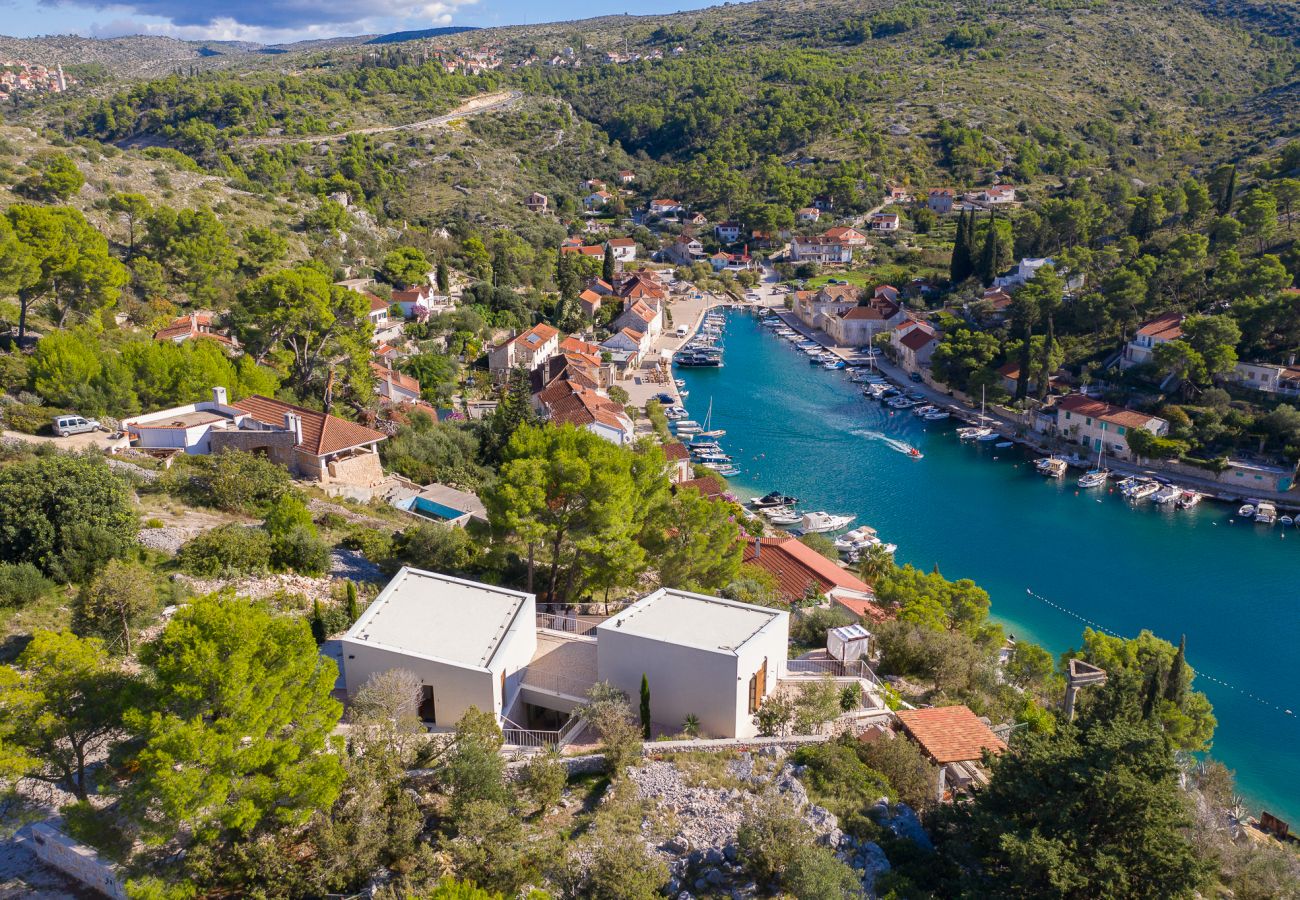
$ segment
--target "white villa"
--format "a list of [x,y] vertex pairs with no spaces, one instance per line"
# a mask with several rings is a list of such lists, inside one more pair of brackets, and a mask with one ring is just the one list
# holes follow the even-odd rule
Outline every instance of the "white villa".
[[820,677],[811,671],[787,673],[788,612],[669,589],[657,590],[611,617],[594,623],[580,616],[537,614],[535,596],[407,567],[400,570],[341,640],[340,656],[347,693],[351,697],[374,674],[393,669],[408,669],[421,680],[420,716],[429,727],[452,728],[470,706],[495,714],[511,743],[561,743],[578,730],[577,720],[570,715],[596,681],[607,681],[636,701],[643,675],[650,686],[652,721],[668,732],[676,731],[688,715],[698,718],[702,737],[747,738],[758,733],[753,714],[786,677]]

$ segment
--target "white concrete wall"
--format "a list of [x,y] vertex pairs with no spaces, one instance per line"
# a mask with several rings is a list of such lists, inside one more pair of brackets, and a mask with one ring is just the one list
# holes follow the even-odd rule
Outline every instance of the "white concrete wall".
[[788,652],[789,616],[788,612],[782,612],[742,646],[737,653],[737,666],[739,678],[736,684],[737,737],[747,738],[757,736],[758,730],[748,709],[748,692],[750,679],[762,666],[765,658],[767,662],[765,696],[774,690],[783,671]]
[[[521,605],[489,663],[493,678],[494,701],[493,712],[504,712],[503,705],[514,697],[522,680],[522,670],[528,666],[536,652],[537,647],[535,598],[529,594]],[[501,697],[501,684],[500,677],[503,670],[506,675],[506,686],[505,695]]]
[[617,629],[601,627],[598,631],[597,662],[599,679],[610,683],[627,694],[634,711],[639,709],[640,686],[643,673],[647,676],[651,695],[651,720],[668,728],[678,730],[689,713],[699,718],[702,737],[734,737],[746,734],[739,719],[748,719],[746,707],[737,705],[737,698],[742,695],[752,672],[745,673],[743,686],[738,686],[737,657],[730,652],[703,650],[630,634]]
[[346,687],[349,695],[353,696],[372,674],[395,669],[406,669],[415,673],[423,683],[433,686],[436,724],[440,726],[453,726],[471,705],[495,715],[500,709],[498,675],[485,668],[477,668],[409,655],[345,637],[340,641]]
[[53,827],[44,823],[32,825],[30,837],[26,839],[29,847],[38,859],[64,872],[86,886],[114,900],[127,900],[128,895],[113,863],[99,857],[93,849],[80,843]]

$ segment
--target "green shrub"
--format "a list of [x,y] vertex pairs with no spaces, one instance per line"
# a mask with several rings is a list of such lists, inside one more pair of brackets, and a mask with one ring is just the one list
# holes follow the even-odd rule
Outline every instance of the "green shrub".
[[177,555],[177,561],[183,571],[201,577],[233,576],[263,573],[269,570],[271,563],[271,546],[263,529],[235,524],[226,524],[196,536],[181,547]]
[[34,404],[18,403],[8,403],[0,407],[4,425],[8,429],[26,434],[50,433],[53,418],[63,412],[61,409]]
[[241,451],[225,451],[207,456],[186,456],[180,465],[173,466],[160,481],[163,488],[178,494],[194,505],[209,506],[233,512],[258,513],[265,510],[290,488],[290,476],[284,468],[263,457]]
[[316,534],[314,529],[299,526],[285,534],[277,536],[272,540],[271,559],[273,567],[277,569],[290,569],[299,574],[311,576],[321,576],[329,570],[330,562],[330,546]]
[[55,583],[43,575],[37,567],[29,563],[0,563],[0,606],[21,607],[40,599],[54,590]]
[[146,529],[159,529],[165,527],[165,523],[162,519],[155,517],[151,517],[143,523],[142,527]]
[[383,562],[393,555],[394,547],[393,534],[383,530],[364,526],[356,525],[349,532],[342,542],[343,547],[361,552],[369,561],[379,564]]

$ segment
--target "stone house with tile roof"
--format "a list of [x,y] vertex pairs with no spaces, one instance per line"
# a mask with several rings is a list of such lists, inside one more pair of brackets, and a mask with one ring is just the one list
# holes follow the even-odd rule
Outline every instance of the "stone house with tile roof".
[[791,536],[775,538],[753,538],[746,543],[743,556],[743,565],[765,571],[776,579],[782,598],[791,603],[799,602],[816,593],[824,594],[834,600],[841,597],[862,600],[874,600],[874,594],[870,586],[851,572]]

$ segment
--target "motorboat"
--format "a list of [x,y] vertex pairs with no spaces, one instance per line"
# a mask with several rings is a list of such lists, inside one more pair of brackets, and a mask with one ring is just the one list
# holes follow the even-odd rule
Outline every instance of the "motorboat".
[[[1084,489],[1089,489],[1099,487],[1105,484],[1108,478],[1109,474],[1106,470],[1098,469],[1093,469],[1081,475],[1077,481],[1077,487]],[[1058,460],[1061,466],[1061,471],[1064,472],[1065,468],[1065,464],[1063,460]]]
[[696,461],[707,466],[719,464],[731,464],[732,458],[727,454],[714,451],[707,451],[695,454]]
[[999,434],[991,429],[987,429],[987,433],[975,436],[975,440],[983,442],[1002,441],[1003,437]]
[[802,530],[806,533],[822,533],[838,531],[849,525],[857,517],[852,515],[836,515],[821,511],[805,513],[802,522]]
[[1277,518],[1277,510],[1275,504],[1264,500],[1256,505],[1254,521],[1261,524],[1273,525]]
[[1162,505],[1174,502],[1180,497],[1183,492],[1182,488],[1176,485],[1169,484],[1163,485],[1153,494],[1151,499],[1154,503]]
[[[1117,488],[1125,497],[1141,479],[1132,476],[1121,479],[1118,483]],[[1253,506],[1250,514],[1253,514]]]
[[749,501],[751,507],[757,509],[776,508],[784,506],[792,506],[798,502],[797,498],[784,495],[777,491],[774,491],[762,497],[753,499]]
[[764,513],[768,519],[773,525],[780,526],[791,526],[800,524],[803,519],[803,515],[787,507],[779,507],[771,510],[765,510]]
[[1256,507],[1254,503],[1248,502],[1240,507],[1237,514],[1241,517],[1251,519],[1255,516],[1256,511]]
[[1178,509],[1189,509],[1193,508],[1200,503],[1203,495],[1193,490],[1184,490],[1176,502]]
[[1136,484],[1132,486],[1126,496],[1131,500],[1138,501],[1151,497],[1161,489],[1161,485],[1156,481],[1148,479],[1138,479]]
[[1059,478],[1063,477],[1066,472],[1068,467],[1064,460],[1051,456],[1052,457],[1041,458],[1034,463],[1036,470],[1041,474],[1048,477]]
[[823,362],[823,368],[829,370],[841,370],[846,368],[846,363],[841,359],[837,358],[832,361],[828,360]]
[[1006,440],[994,444],[995,448],[1002,449],[1006,449],[1015,446],[1013,441]]
[[679,389],[686,387],[686,381],[683,379],[675,379],[675,384]]
[[740,470],[731,463],[718,463],[704,462],[703,466],[725,477],[731,477],[740,474]]
[[683,428],[699,428],[699,423],[695,420],[687,418],[679,418],[671,423],[670,427],[676,430],[680,430]]
[[1290,527],[1294,524],[1294,520],[1292,516],[1284,515],[1279,518],[1279,523],[1284,527]]
[[970,426],[960,428],[956,431],[960,440],[988,440],[992,439],[996,436],[992,429],[985,426]]
[[934,411],[926,414],[921,417],[926,421],[940,421],[948,419],[950,417],[950,413],[944,410],[937,409]]
[[932,404],[928,404],[926,405],[918,406],[912,409],[913,414],[918,417],[922,417],[939,409]]

